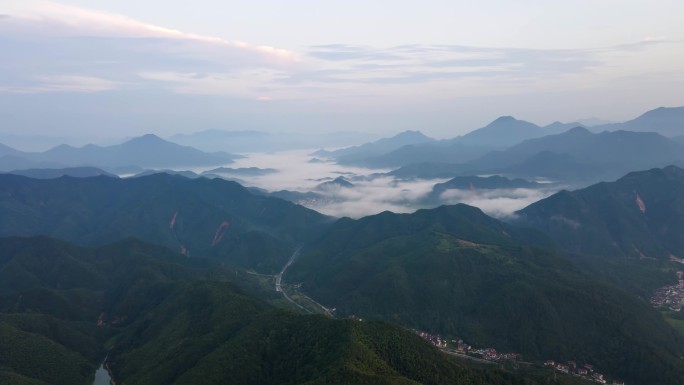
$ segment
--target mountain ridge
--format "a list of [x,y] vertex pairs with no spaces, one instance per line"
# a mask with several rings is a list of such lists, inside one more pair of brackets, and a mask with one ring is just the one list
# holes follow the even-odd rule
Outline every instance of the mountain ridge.
[[682,339],[649,305],[609,285],[598,282],[558,254],[539,248],[552,246],[543,235],[506,224],[485,215],[478,209],[463,204],[405,214],[383,213],[357,220],[341,219],[326,231],[324,235],[307,248],[288,271],[287,282],[300,285],[303,292],[343,316],[351,314],[370,319],[386,319],[406,326],[465,340],[480,346],[492,346],[499,350],[519,352],[528,359],[539,360],[560,356],[589,361],[624,379],[637,383],[667,381],[653,379],[642,359],[646,351],[650,356],[666,346],[671,353],[662,352],[656,354],[674,365],[680,358],[670,338]]
[[535,227],[550,235],[570,251],[592,254],[638,258],[648,258],[667,259],[671,255],[684,257],[684,243],[679,236],[679,231],[684,231],[684,213],[681,208],[684,202],[681,197],[684,192],[684,169],[674,166],[630,173],[614,182],[602,182],[580,190],[560,192],[518,211],[519,219],[522,224]]
[[294,245],[313,235],[328,222],[329,218],[309,209],[275,198],[253,194],[237,183],[223,180],[202,178],[192,179],[166,174],[156,174],[144,177],[121,179],[102,176],[87,178],[62,177],[55,179],[34,179],[8,174],[0,174],[0,236],[49,235],[86,245],[101,244],[132,236],[191,254],[220,258],[240,266],[250,267],[262,272],[276,272],[289,256]]
[[598,132],[606,130],[611,131],[620,130],[642,132],[656,132],[667,137],[672,137],[680,135],[684,135],[684,106],[680,107],[660,107],[646,112],[631,120],[621,123],[616,123],[600,125],[592,127],[592,131]]
[[[59,145],[43,152],[25,152],[16,150],[10,155],[29,162],[52,163],[60,167],[73,166],[92,166],[106,168],[112,168],[128,166],[155,167],[186,166],[202,166],[221,165],[229,163],[242,156],[222,152],[206,153],[188,146],[182,146],[165,140],[153,134],[146,134],[139,137],[133,138],[121,144],[106,146],[99,146],[91,144],[80,147],[75,147],[65,144]],[[0,165],[0,170],[8,167]]]

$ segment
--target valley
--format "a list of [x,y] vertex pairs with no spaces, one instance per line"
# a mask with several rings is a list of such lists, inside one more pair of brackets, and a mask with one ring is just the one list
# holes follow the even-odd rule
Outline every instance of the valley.
[[[442,164],[421,178],[435,163],[384,169],[366,168],[365,157],[380,157],[407,146],[446,146],[414,131],[339,151],[296,151],[235,156],[227,163],[191,167],[166,166],[128,175],[132,168],[92,167],[33,169],[0,174],[0,281],[0,329],[8,344],[20,342],[22,349],[10,355],[9,345],[0,345],[0,375],[19,385],[89,383],[102,377],[103,356],[116,384],[246,383],[421,383],[568,384],[592,382],[678,384],[684,376],[681,301],[681,213],[684,171],[675,165],[632,172],[593,184],[573,173],[523,174],[500,165],[533,158],[558,159],[547,151],[570,151],[573,139],[582,145],[614,146],[605,159],[623,159],[633,146],[629,133],[599,134],[573,129],[527,139],[504,150],[481,149],[487,153],[462,165]],[[502,118],[481,130],[485,132],[531,126]],[[136,145],[160,146],[159,140],[146,135]],[[677,148],[666,139],[646,135],[663,148]],[[38,350],[46,365],[32,364]],[[58,364],[62,378],[50,378]],[[659,150],[663,160],[675,153]],[[534,155],[540,145],[547,153]]]
[[[621,384],[625,384],[619,380],[611,381],[596,368],[590,364],[578,367],[575,361],[569,360],[567,365],[550,360],[533,362],[523,362],[519,353],[502,353],[493,348],[475,348],[459,339],[448,340],[447,338],[418,330],[411,330],[424,340],[439,349],[442,353],[466,360],[488,365],[506,365],[515,371],[519,371],[521,366],[525,368],[534,367],[534,368],[549,367],[556,372],[561,374],[575,376],[588,382]],[[324,314],[329,317],[335,318],[334,311],[337,309],[329,309],[319,304],[299,291],[301,284],[291,286],[292,296],[298,298],[294,301],[281,286],[281,280],[283,275],[299,253],[298,249],[280,273],[276,276],[276,291],[281,292],[285,299],[304,312]],[[347,317],[355,322],[364,322],[364,320],[354,315]],[[463,245],[471,247],[480,246],[466,241],[458,241]],[[525,369],[520,373],[526,373]]]

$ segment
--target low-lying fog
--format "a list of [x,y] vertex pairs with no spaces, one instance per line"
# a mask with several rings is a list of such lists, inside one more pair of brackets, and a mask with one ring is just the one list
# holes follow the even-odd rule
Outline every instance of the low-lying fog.
[[[420,208],[434,207],[443,204],[463,203],[478,207],[488,214],[499,218],[511,216],[515,211],[556,192],[558,188],[530,189],[458,190],[447,190],[441,196],[439,202],[425,202],[425,198],[431,191],[435,184],[445,182],[446,179],[399,180],[393,177],[379,175],[392,170],[368,169],[338,165],[332,162],[312,162],[311,149],[276,153],[251,153],[225,167],[238,168],[258,167],[264,169],[274,169],[278,171],[267,175],[230,177],[226,175],[226,179],[233,179],[248,187],[255,187],[272,192],[286,190],[303,193],[314,192],[319,196],[314,199],[303,199],[297,202],[325,214],[337,217],[346,216],[356,218],[379,213],[386,210],[399,213],[412,212]],[[354,185],[353,187],[344,187],[336,185],[318,186],[341,176]],[[198,172],[207,170],[194,170]]]

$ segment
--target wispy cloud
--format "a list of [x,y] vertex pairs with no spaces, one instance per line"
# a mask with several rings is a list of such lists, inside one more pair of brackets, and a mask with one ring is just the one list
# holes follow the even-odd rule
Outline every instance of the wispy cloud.
[[320,59],[334,61],[365,60],[381,61],[394,60],[400,60],[404,59],[400,56],[387,51],[371,49],[372,48],[342,44],[332,44],[330,45],[324,45],[314,46],[309,53],[309,55]]
[[[217,87],[208,82],[207,78],[223,79],[256,72],[263,69],[270,70],[295,66],[299,61],[298,55],[287,50],[185,32],[139,21],[121,15],[96,11],[50,2],[28,0],[25,4],[14,8],[12,13],[0,19],[0,50],[11,52],[0,65],[0,92],[25,93],[58,92],[94,92],[111,90],[124,83],[133,86],[143,86],[144,80],[154,80],[176,84],[170,88],[178,92],[201,93],[203,87],[208,95],[217,93]],[[191,79],[181,76],[153,79],[139,74],[190,73],[207,73],[206,77],[196,76]]]
[[88,76],[66,75],[50,76],[38,77],[36,80],[40,85],[22,85],[0,86],[0,92],[9,93],[26,94],[37,93],[60,92],[85,93],[92,93],[118,89],[121,85],[117,82]]
[[682,42],[659,39],[649,39],[643,41],[616,46],[585,49],[539,49],[478,47],[454,45],[407,45],[383,48],[337,44],[313,46],[309,51],[309,57],[326,62],[335,69],[329,69],[296,74],[283,80],[287,82],[314,82],[337,83],[346,82],[396,84],[468,78],[488,78],[524,80],[546,79],[587,72],[607,64],[603,57],[608,54],[633,52],[664,44],[681,44]]
[[24,5],[18,9],[16,15],[6,15],[9,22],[5,21],[2,27],[40,35],[41,34],[68,36],[76,36],[136,38],[160,38],[195,41],[220,46],[249,51],[263,55],[271,59],[284,60],[296,60],[297,56],[289,51],[268,46],[258,45],[252,45],[244,42],[186,32],[140,21],[118,14],[91,10],[48,1],[35,1],[27,0]]
[[248,98],[256,100],[266,100],[263,95],[264,91],[273,80],[278,77],[280,72],[266,69],[240,69],[227,73],[199,73],[191,72],[187,73],[173,72],[144,72],[138,74],[141,78],[158,82],[168,85],[175,93],[202,95],[216,95]]
[[[219,37],[202,35],[137,20],[123,15],[86,9],[52,2],[27,0],[3,7],[0,19],[0,51],[9,52],[0,63],[0,93],[103,92],[117,90],[133,93],[150,89],[176,94],[205,95],[254,100],[303,100],[337,106],[342,101],[366,106],[369,100],[395,101],[411,105],[414,99],[428,103],[460,97],[495,96],[519,93],[574,90],[600,79],[604,80],[626,75],[612,70],[615,64],[625,62],[624,57],[643,57],[644,51],[668,44],[682,44],[681,41],[653,38],[628,44],[588,49],[537,49],[415,44],[380,47],[345,44],[316,45],[301,53]],[[601,70],[601,76],[591,76]]]

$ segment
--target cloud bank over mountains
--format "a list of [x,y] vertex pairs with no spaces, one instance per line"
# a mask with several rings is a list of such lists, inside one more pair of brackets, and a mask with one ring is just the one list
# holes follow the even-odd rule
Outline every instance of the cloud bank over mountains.
[[[231,167],[258,167],[264,169],[276,168],[277,172],[256,176],[245,176],[238,181],[244,185],[257,187],[271,192],[283,190],[295,191],[303,193],[314,191],[322,198],[312,201],[304,201],[300,203],[324,214],[339,217],[346,216],[356,218],[388,211],[399,213],[409,213],[418,209],[443,204],[464,203],[478,207],[489,215],[501,218],[511,216],[514,212],[554,193],[558,190],[558,186],[540,189],[506,189],[472,190],[450,189],[441,194],[439,203],[431,202],[426,204],[425,199],[432,191],[435,184],[444,182],[448,179],[428,179],[402,180],[388,176],[381,176],[377,173],[388,170],[373,170],[330,163],[310,163],[307,151],[289,151],[280,153],[264,154],[251,154],[243,159],[237,159]],[[324,182],[332,180],[342,176],[354,186],[347,187],[332,183],[318,188]]]

